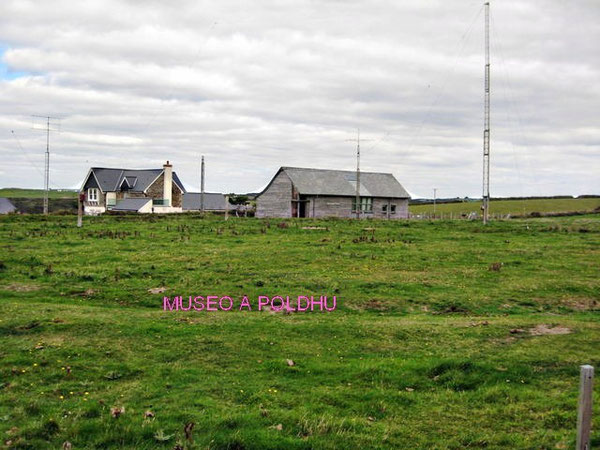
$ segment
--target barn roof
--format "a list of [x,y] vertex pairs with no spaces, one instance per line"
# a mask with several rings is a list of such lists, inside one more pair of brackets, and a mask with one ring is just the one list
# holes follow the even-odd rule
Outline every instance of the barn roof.
[[[204,210],[224,211],[226,206],[225,198],[224,194],[218,193],[210,193],[204,192]],[[201,202],[201,193],[196,193],[186,192],[183,196],[183,210],[200,210]]]
[[[317,169],[290,167],[281,167],[277,174],[282,171],[288,175],[300,195],[319,195],[352,196],[356,195],[356,172],[352,171]],[[403,198],[410,198],[409,194],[391,173],[360,172],[360,186],[359,191],[361,196],[370,197]]]
[[16,208],[8,198],[0,198],[0,214],[6,214],[11,213],[16,211]]
[[153,200],[149,198],[126,198],[128,199],[123,199],[117,202],[117,204],[111,209],[114,211],[139,211],[143,207],[147,205],[147,203]]
[[[144,192],[152,183],[158,177],[162,174],[163,169],[129,169],[111,168],[93,167],[90,171],[90,176],[94,176],[98,183],[100,188],[104,192],[111,192],[120,191],[124,181],[131,192]],[[184,193],[185,189],[177,175],[176,172],[173,172],[173,180]]]

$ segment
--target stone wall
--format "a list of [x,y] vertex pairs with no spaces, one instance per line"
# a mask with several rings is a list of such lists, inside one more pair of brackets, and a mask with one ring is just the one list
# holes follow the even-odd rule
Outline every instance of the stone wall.
[[[148,197],[155,199],[162,199],[164,194],[163,188],[164,178],[164,174],[161,174],[148,188],[146,192]],[[182,207],[182,193],[175,183],[173,181],[172,186],[172,202],[171,206],[176,207]],[[127,195],[131,197],[134,195]]]

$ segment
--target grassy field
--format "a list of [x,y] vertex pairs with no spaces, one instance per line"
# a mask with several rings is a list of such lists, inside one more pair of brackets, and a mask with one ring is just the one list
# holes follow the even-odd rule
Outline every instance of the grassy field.
[[[494,222],[485,228],[472,221],[361,222],[341,220],[276,220],[204,218],[189,215],[85,217],[84,229],[76,229],[74,216],[22,216],[0,217],[0,303],[0,437],[8,448],[60,448],[66,440],[78,448],[275,448],[570,448],[574,447],[579,364],[600,365],[600,220],[598,215]],[[258,295],[336,295],[338,308],[332,312],[279,313],[255,311]],[[233,312],[163,311],[163,296],[230,295],[235,301]],[[248,295],[254,311],[238,311],[242,296]],[[598,425],[593,433],[593,446],[600,445]],[[195,424],[188,440],[184,426]],[[600,411],[597,400],[594,407],[596,425]]]
[[[583,198],[555,199],[549,198],[547,199],[500,200],[492,200],[490,203],[490,213],[493,214],[526,216],[535,213],[553,213],[576,212],[591,212],[600,208],[600,198]],[[481,201],[473,201],[469,202],[436,204],[436,214],[443,214],[447,216],[451,213],[456,216],[463,214],[467,215],[473,212],[480,213]],[[428,204],[424,205],[411,205],[409,208],[411,214],[433,214],[433,204]]]
[[[0,197],[17,198],[44,198],[44,190],[40,189],[32,189],[10,188],[0,188]],[[69,190],[57,190],[51,189],[49,192],[49,199],[68,198],[77,198],[77,192]]]

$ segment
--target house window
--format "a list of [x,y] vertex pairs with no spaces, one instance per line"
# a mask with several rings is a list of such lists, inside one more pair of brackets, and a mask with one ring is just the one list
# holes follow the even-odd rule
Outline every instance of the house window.
[[98,189],[96,188],[89,188],[88,191],[88,196],[87,200],[90,201],[94,202],[98,201],[99,197]]
[[382,207],[382,212],[385,213],[387,212],[387,204],[384,204]]
[[396,205],[392,205],[391,204],[390,209],[391,214],[395,214],[396,212]]
[[[360,211],[364,213],[372,213],[373,209],[372,197],[361,197],[360,200]],[[353,212],[357,212],[356,200],[357,199],[353,198],[352,208]]]

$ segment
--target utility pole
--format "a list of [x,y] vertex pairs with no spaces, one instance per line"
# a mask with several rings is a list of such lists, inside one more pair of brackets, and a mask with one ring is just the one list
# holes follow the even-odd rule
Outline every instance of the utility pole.
[[48,215],[49,199],[49,164],[50,160],[49,145],[49,139],[50,131],[55,131],[50,129],[50,123],[51,119],[58,119],[50,116],[39,116],[35,115],[32,117],[40,117],[45,119],[46,124],[45,128],[47,136],[46,148],[45,157],[45,163],[44,186],[43,211],[44,215]]
[[436,209],[436,198],[437,188],[433,188],[433,211],[434,217],[435,219]]
[[489,2],[485,2],[485,75],[484,98],[484,125],[483,148],[483,194],[482,198],[483,224],[487,224],[489,220],[489,210],[490,192],[489,188],[490,180],[490,57],[489,53],[490,49],[489,34]]
[[77,227],[81,228],[82,226],[83,207],[83,203],[85,199],[85,194],[83,193],[78,193],[78,210]]
[[360,220],[360,213],[361,209],[360,200],[360,129],[357,129],[357,156],[356,179],[356,218]]
[[200,209],[203,214],[204,212],[204,201],[205,173],[205,167],[204,156],[202,156],[201,159],[201,188]]
[[[361,206],[360,201],[360,144],[361,140],[360,135],[360,130],[358,127],[357,132],[357,138],[348,140],[346,141],[352,141],[357,143],[357,155],[356,178],[356,192],[355,196],[356,196],[355,200],[356,204],[356,219],[360,219]],[[369,140],[363,140],[364,142]]]
[[47,143],[45,157],[45,170],[44,191],[45,189],[44,195],[44,199],[43,210],[44,216],[48,214],[49,190],[49,160],[50,156],[49,151],[49,141],[50,123],[50,119],[51,118],[47,117]]

